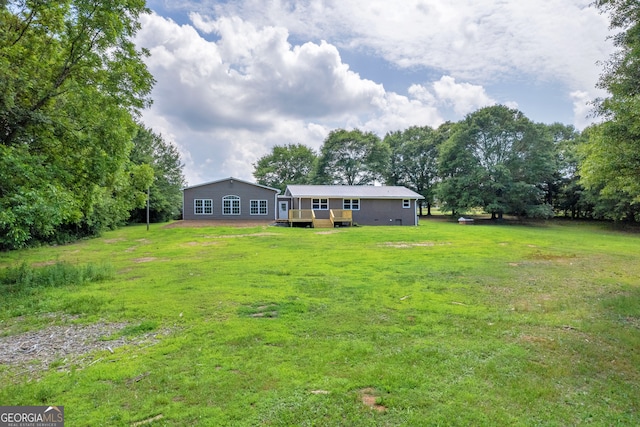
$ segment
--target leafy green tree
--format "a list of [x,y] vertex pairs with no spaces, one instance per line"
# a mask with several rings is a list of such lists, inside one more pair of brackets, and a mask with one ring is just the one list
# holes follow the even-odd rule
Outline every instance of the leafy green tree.
[[119,0],[108,2],[93,0],[73,0],[50,2],[38,0],[18,0],[0,2],[0,133],[3,179],[0,186],[0,248],[7,249],[23,246],[33,240],[55,241],[63,234],[88,235],[121,223],[140,198],[135,183],[149,171],[128,165],[132,137],[136,128],[134,116],[151,101],[148,97],[154,80],[141,60],[145,53],[136,49],[132,40],[139,27],[138,17],[147,11],[144,0]]
[[594,4],[610,17],[612,30],[618,31],[612,38],[617,49],[605,66],[598,85],[609,92],[609,97],[600,101],[596,110],[605,121],[594,130],[585,150],[585,159],[581,167],[582,182],[587,188],[600,189],[603,198],[622,197],[622,204],[631,204],[627,218],[631,220],[636,218],[630,213],[635,211],[640,203],[640,125],[640,27],[640,2],[629,0],[596,0]]
[[330,132],[322,146],[317,166],[316,183],[321,184],[366,185],[373,184],[378,181],[383,181],[389,159],[389,147],[381,141],[379,137],[370,132],[363,132],[357,129],[350,131],[339,129]]
[[[588,194],[593,206],[592,215],[597,219],[625,220],[631,222],[640,221],[640,204],[634,186],[638,184],[630,180],[630,176],[626,168],[630,166],[628,157],[636,154],[627,151],[631,145],[626,143],[614,144],[610,137],[611,127],[618,127],[619,121],[608,121],[597,125],[593,125],[583,131],[587,142],[580,148],[585,158],[580,167],[581,181],[591,194]],[[613,168],[619,168],[619,175]]]
[[[151,222],[164,222],[179,217],[182,206],[182,189],[185,185],[185,179],[183,173],[183,165],[177,148],[169,142],[165,141],[161,135],[155,134],[152,130],[140,125],[133,141],[134,145],[130,155],[132,163],[139,165],[148,165],[152,168],[154,180],[149,189],[149,218]],[[135,222],[146,222],[146,208],[136,208],[131,212],[130,221]]]
[[431,207],[434,202],[435,192],[435,186],[438,180],[438,149],[443,140],[447,126],[443,125],[440,130],[435,130],[427,126],[423,127],[411,127],[405,130],[388,133],[382,141],[390,147],[390,159],[386,177],[387,185],[403,185],[415,191],[426,198],[419,203],[425,203],[427,207],[427,215],[431,215]]
[[271,153],[261,157],[254,165],[254,170],[253,175],[259,184],[279,189],[283,192],[288,184],[311,184],[317,160],[317,155],[312,149],[302,144],[288,144],[281,146],[274,146]]
[[554,207],[555,211],[562,212],[566,215],[570,213],[573,218],[580,216],[581,208],[583,201],[580,196],[584,193],[579,181],[578,166],[580,160],[578,150],[582,142],[581,134],[572,126],[559,123],[548,124],[539,124],[542,132],[548,132],[553,143],[553,173],[550,180],[544,184],[546,202]]
[[519,111],[498,105],[484,108],[469,115],[455,126],[450,137],[441,147],[439,166],[443,181],[439,188],[439,194],[445,208],[455,213],[474,208],[481,207],[495,219],[501,219],[504,213],[530,217],[548,217],[553,215],[551,206],[546,203],[544,197],[544,183],[550,181],[553,171],[552,152],[553,146],[548,134],[528,119]]

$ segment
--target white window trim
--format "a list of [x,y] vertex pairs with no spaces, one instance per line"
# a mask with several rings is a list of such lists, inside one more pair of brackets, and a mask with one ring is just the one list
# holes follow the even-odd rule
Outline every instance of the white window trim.
[[[360,199],[343,199],[343,210],[350,210],[354,211],[360,210]],[[354,208],[354,202],[356,202],[357,207]]]
[[[194,199],[194,215],[212,215],[213,213],[213,203],[212,199]],[[198,208],[197,204],[198,202],[202,202],[202,207],[201,205],[202,212],[197,212]],[[209,207],[209,211],[208,213],[205,204],[207,202],[209,202],[210,206]]]
[[403,204],[403,208],[408,209],[412,208],[411,207],[411,199],[403,199],[402,204]]
[[[234,216],[241,215],[241,197],[234,195],[227,195],[222,198],[222,214],[228,216]],[[234,204],[237,204],[237,212],[234,212]]]
[[[311,201],[311,206],[312,210],[329,210],[329,199],[327,198],[312,198]],[[318,208],[315,208],[314,205],[318,205]],[[316,199],[319,203],[315,203]]]
[[[268,215],[268,201],[266,200],[257,199],[255,200],[250,200],[250,215],[254,215],[258,216],[259,215],[261,216]],[[255,212],[254,214],[254,210],[255,208]]]

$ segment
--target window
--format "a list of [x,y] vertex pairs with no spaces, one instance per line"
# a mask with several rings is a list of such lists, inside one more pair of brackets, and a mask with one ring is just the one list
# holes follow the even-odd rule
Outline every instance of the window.
[[267,200],[251,200],[250,203],[250,214],[253,215],[266,215],[268,214],[267,209],[268,203],[267,205]]
[[343,209],[346,210],[359,210],[360,202],[359,204],[360,200],[358,199],[343,199]]
[[315,210],[328,210],[328,199],[312,199],[312,209]]
[[403,203],[403,208],[411,208],[411,200],[409,199],[404,199],[402,203]]
[[213,205],[211,199],[194,199],[194,213],[197,215],[209,215],[213,214]]
[[229,195],[222,198],[223,204],[223,215],[240,215],[240,197],[233,195]]

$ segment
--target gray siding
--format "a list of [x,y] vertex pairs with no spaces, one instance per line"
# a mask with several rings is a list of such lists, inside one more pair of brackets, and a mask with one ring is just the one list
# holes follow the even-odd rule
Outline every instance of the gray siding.
[[[360,210],[353,210],[353,222],[362,225],[417,225],[416,208],[416,200],[410,200],[410,208],[403,208],[403,199],[360,199]],[[293,197],[293,209],[312,209],[311,198],[303,198],[299,200]],[[329,209],[342,209],[343,205],[343,198],[338,199],[329,199]],[[316,219],[328,219],[330,215],[329,210],[315,210]]]
[[403,200],[395,199],[384,199],[380,200],[360,199],[360,210],[353,212],[353,222],[364,225],[416,225],[416,200],[410,200],[410,208],[403,208]]
[[[236,219],[241,220],[274,220],[277,214],[275,202],[277,191],[235,179],[227,179],[221,181],[183,189],[183,219],[188,220],[232,220]],[[240,215],[223,215],[223,196],[238,196],[240,199]],[[213,210],[212,214],[195,214],[194,201],[197,199],[208,199],[212,200]],[[250,215],[250,200],[267,200],[267,215]]]

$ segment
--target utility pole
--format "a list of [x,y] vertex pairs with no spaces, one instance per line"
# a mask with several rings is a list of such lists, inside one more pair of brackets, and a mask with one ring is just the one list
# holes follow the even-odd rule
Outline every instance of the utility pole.
[[148,187],[147,190],[147,197],[146,216],[146,223],[147,231],[149,231],[149,225],[150,217],[149,213],[150,207],[150,187]]

